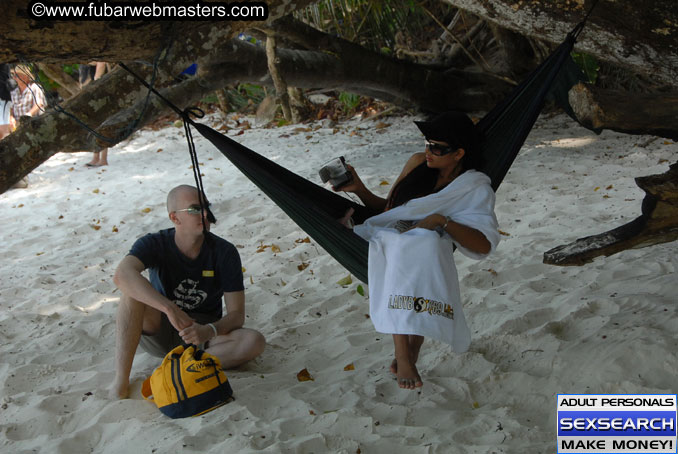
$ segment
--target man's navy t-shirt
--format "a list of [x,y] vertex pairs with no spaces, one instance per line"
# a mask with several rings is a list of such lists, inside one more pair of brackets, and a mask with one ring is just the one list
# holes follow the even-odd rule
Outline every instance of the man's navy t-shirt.
[[150,282],[155,289],[173,302],[188,314],[202,314],[217,320],[222,317],[222,297],[224,292],[244,291],[242,269],[238,251],[233,244],[215,235],[208,233],[209,240],[203,243],[199,256],[192,261],[180,252],[174,240],[175,229],[171,228],[143,236],[135,242],[129,253],[139,259],[149,271]]

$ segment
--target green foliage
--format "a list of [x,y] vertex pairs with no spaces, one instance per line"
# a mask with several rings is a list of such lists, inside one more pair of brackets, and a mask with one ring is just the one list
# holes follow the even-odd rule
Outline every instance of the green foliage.
[[360,101],[360,96],[352,93],[346,92],[341,92],[338,97],[343,106],[345,112],[351,111],[355,109],[359,105]]
[[[395,46],[397,32],[406,35],[425,35],[424,29],[431,21],[419,2],[411,0],[321,0],[296,13],[295,17],[320,30],[360,44],[375,51],[380,51],[383,47],[390,48]],[[449,9],[449,6],[443,7]]]
[[600,67],[596,58],[586,53],[582,53],[572,52],[571,55],[573,59],[582,70],[586,76],[589,83],[595,83],[597,79]]
[[218,99],[218,98],[215,94],[211,93],[213,94],[209,94],[200,100],[201,103],[208,104],[215,104],[219,102]]
[[79,65],[77,64],[67,64],[62,66],[62,70],[67,74],[70,76],[78,76]]
[[47,77],[41,69],[37,76],[37,81],[42,88],[47,92],[56,91],[59,86],[59,84]]
[[262,86],[251,84],[241,84],[234,88],[228,89],[226,93],[228,102],[230,108],[236,111],[241,109],[251,104],[257,105],[265,98],[266,94],[264,89]]
[[365,296],[365,291],[362,285],[358,285],[356,290],[359,295],[364,296]]

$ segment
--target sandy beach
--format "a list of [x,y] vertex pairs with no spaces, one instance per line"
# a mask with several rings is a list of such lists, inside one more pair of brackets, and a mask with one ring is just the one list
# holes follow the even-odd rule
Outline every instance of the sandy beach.
[[[388,370],[393,352],[392,336],[376,333],[368,316],[368,297],[359,295],[356,277],[349,286],[336,283],[349,274],[314,242],[221,155],[208,141],[195,134],[205,189],[219,221],[211,230],[238,246],[245,272],[247,326],[263,332],[268,344],[263,356],[228,375],[237,400],[201,417],[171,420],[140,396],[140,385],[160,361],[139,350],[134,362],[130,400],[109,401],[106,390],[113,378],[115,311],[120,296],[111,279],[117,265],[140,235],[172,226],[165,210],[166,191],[179,184],[194,182],[183,129],[170,124],[157,131],[145,129],[109,151],[109,167],[85,168],[91,154],[57,154],[29,175],[29,187],[0,194],[2,254],[0,280],[0,452],[5,453],[340,453],[547,453],[556,451],[556,395],[560,393],[675,393],[678,364],[677,246],[675,242],[624,252],[581,267],[555,267],[541,263],[544,251],[579,238],[609,230],[638,217],[643,194],[633,178],[665,172],[678,155],[678,144],[660,137],[623,135],[607,131],[597,136],[563,115],[542,115],[497,193],[496,211],[503,237],[496,253],[480,263],[456,253],[466,318],[473,334],[469,352],[455,355],[446,344],[426,341],[418,365],[425,384],[419,391],[400,390]],[[255,119],[229,116],[229,136],[319,185],[318,167],[341,154],[356,168],[368,187],[385,196],[409,156],[424,147],[412,117],[350,120],[328,128],[322,122],[273,128],[243,129],[242,122]],[[298,382],[297,373],[306,367],[314,380]],[[211,115],[203,122],[218,128],[222,121]]]

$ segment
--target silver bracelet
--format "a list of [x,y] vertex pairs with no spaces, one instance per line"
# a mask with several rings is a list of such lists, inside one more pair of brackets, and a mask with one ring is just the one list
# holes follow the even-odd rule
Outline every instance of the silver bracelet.
[[207,325],[211,327],[214,332],[214,334],[213,338],[218,336],[218,333],[216,328],[214,324],[210,323],[207,323]]
[[448,216],[445,216],[445,222],[442,226],[442,229],[445,230],[448,224],[451,220],[452,219]]

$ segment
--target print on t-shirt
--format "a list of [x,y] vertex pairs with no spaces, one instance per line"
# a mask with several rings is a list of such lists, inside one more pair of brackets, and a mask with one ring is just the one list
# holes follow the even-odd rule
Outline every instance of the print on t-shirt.
[[173,292],[175,297],[174,303],[181,308],[185,310],[191,310],[203,303],[207,297],[207,293],[201,290],[197,289],[199,282],[191,279],[184,279]]

